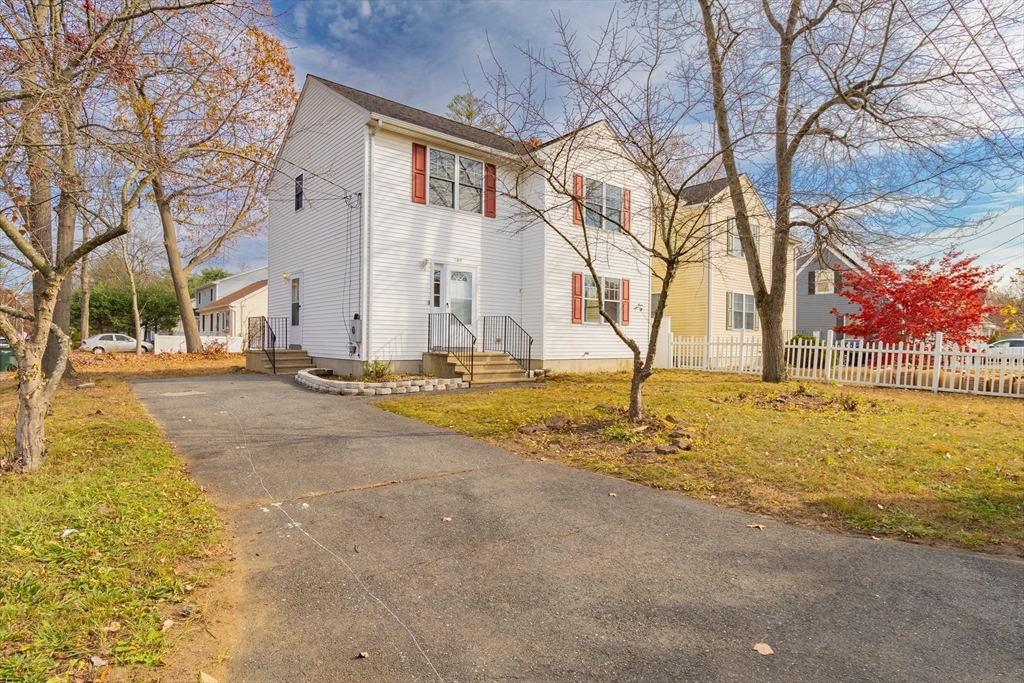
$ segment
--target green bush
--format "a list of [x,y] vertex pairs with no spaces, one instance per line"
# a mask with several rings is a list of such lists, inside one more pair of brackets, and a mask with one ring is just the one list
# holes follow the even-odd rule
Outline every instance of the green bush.
[[[821,369],[825,367],[825,358],[827,354],[823,351],[816,351],[815,347],[824,347],[826,342],[809,335],[798,333],[789,340],[788,345],[799,345],[799,348],[786,348],[786,363],[791,366],[805,368],[814,367]],[[831,365],[836,366],[839,361],[839,351],[833,351],[831,355]]]

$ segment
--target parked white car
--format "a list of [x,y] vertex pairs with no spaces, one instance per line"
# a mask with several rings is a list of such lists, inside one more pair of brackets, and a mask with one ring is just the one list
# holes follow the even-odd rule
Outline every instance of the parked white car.
[[985,351],[988,357],[1024,357],[1024,338],[1014,338],[1010,339],[1006,339],[995,342],[989,345]]
[[[79,350],[90,351],[95,354],[100,354],[110,352],[134,352],[136,349],[136,339],[126,335],[120,334],[107,333],[92,336],[82,341]],[[152,351],[152,345],[148,342],[142,342],[141,347],[143,352],[147,353]]]

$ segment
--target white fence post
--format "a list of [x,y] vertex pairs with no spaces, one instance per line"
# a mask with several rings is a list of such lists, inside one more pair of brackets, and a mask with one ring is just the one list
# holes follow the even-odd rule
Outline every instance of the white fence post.
[[933,392],[938,392],[940,383],[941,373],[943,335],[941,331],[935,333],[933,367],[934,365],[932,388]]
[[740,329],[738,361],[739,366],[737,371],[742,374],[744,370],[743,364],[744,358],[745,327]]
[[827,382],[831,380],[831,359],[832,349],[834,342],[834,330],[828,329],[826,337],[826,354],[824,362],[825,364],[825,381]]

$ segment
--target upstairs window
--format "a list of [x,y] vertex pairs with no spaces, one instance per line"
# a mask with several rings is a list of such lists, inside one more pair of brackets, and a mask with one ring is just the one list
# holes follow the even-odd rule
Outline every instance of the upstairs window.
[[573,223],[581,226],[623,231],[627,233],[631,232],[631,194],[629,189],[616,186],[574,173],[572,188],[573,192],[572,213]]
[[824,269],[808,271],[808,294],[812,295],[819,294],[831,294],[835,292],[837,287],[841,282],[841,270]]
[[304,182],[304,174],[300,174],[295,178],[294,197],[294,202],[295,210],[297,211],[303,208],[304,198],[304,190],[303,186]]
[[818,270],[816,273],[816,294],[826,294],[834,292],[834,273],[830,270]]
[[[739,235],[737,222],[735,218],[727,218],[727,252],[729,256],[744,257],[745,255]],[[760,238],[759,233],[759,225],[751,220],[750,225],[752,236],[755,245],[759,245]]]
[[485,167],[483,162],[435,149],[429,149],[428,203],[432,205],[453,208],[466,212],[480,214],[484,212],[484,195]]
[[587,178],[584,185],[585,226],[615,230],[622,230],[623,198],[623,189],[619,187],[599,181]]
[[455,190],[455,167],[456,155],[438,150],[431,149],[429,167],[429,204],[454,208]]

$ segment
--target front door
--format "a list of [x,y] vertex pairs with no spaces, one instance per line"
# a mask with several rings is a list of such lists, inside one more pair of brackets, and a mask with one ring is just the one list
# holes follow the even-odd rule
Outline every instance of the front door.
[[289,348],[302,348],[302,286],[300,277],[292,277],[290,283],[290,311]]
[[451,313],[470,329],[475,329],[476,312],[475,308],[475,269],[458,265],[435,264],[432,270],[431,308],[433,313]]

